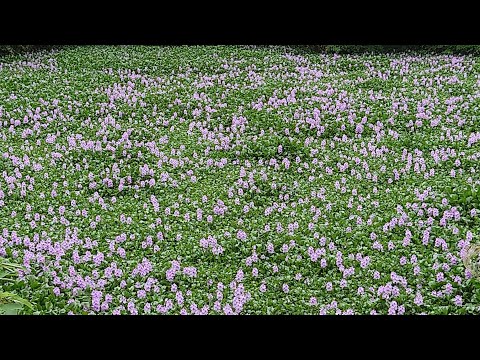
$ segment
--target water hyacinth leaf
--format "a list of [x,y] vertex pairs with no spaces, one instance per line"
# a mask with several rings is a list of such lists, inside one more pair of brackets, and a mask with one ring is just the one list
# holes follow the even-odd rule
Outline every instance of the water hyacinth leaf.
[[17,315],[19,312],[23,307],[23,305],[18,303],[9,303],[7,304],[0,304],[0,314],[5,315]]
[[0,292],[0,301],[3,302],[7,302],[7,301],[26,306],[30,308],[31,309],[33,309],[33,305],[28,301],[15,294],[6,292]]

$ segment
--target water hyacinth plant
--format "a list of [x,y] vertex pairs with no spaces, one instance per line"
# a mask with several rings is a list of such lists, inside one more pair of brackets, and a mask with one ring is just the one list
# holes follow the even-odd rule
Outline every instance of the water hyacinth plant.
[[6,297],[29,300],[19,312],[29,314],[413,314],[480,314],[480,288],[477,271],[480,218],[480,62],[474,55],[384,54],[300,54],[285,47],[219,46],[148,47],[144,46],[83,46],[41,51],[0,61],[0,259],[23,266],[15,272],[15,281],[2,281],[0,290]]

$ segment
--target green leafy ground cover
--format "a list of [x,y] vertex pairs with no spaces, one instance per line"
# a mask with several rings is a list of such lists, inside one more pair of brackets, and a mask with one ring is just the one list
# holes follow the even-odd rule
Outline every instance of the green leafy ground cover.
[[478,259],[471,247],[479,242],[480,180],[479,59],[471,55],[385,54],[300,54],[281,47],[204,47],[83,46],[0,59],[0,258],[19,266],[16,280],[0,282],[1,291],[31,302],[9,301],[8,312],[51,314],[479,314],[480,288],[474,265]]

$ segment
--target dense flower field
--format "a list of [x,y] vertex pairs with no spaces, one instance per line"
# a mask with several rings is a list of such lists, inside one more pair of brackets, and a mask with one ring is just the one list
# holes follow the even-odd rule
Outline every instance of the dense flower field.
[[394,55],[301,55],[279,47],[117,47],[75,47],[29,55],[0,64],[0,257],[24,266],[16,282],[7,282],[1,287],[30,301],[35,306],[24,313],[63,314],[480,314],[480,284],[462,261],[471,245],[479,243],[480,213],[480,61],[472,56]]

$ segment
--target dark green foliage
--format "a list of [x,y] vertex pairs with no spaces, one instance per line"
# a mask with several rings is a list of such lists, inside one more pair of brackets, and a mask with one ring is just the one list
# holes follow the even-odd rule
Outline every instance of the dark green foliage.
[[[351,54],[371,52],[376,53],[381,53],[413,51],[425,53],[452,54],[469,54],[480,55],[480,45],[294,45],[293,48],[301,51],[327,53]],[[0,45],[0,56],[18,54],[52,48],[54,46],[48,45]]]
[[0,45],[0,56],[9,55],[19,54],[41,50],[52,48],[54,46],[44,45]]
[[480,45],[296,45],[294,48],[301,51],[327,53],[350,54],[373,52],[374,53],[404,52],[413,51],[423,53],[454,54],[469,54],[480,55]]

